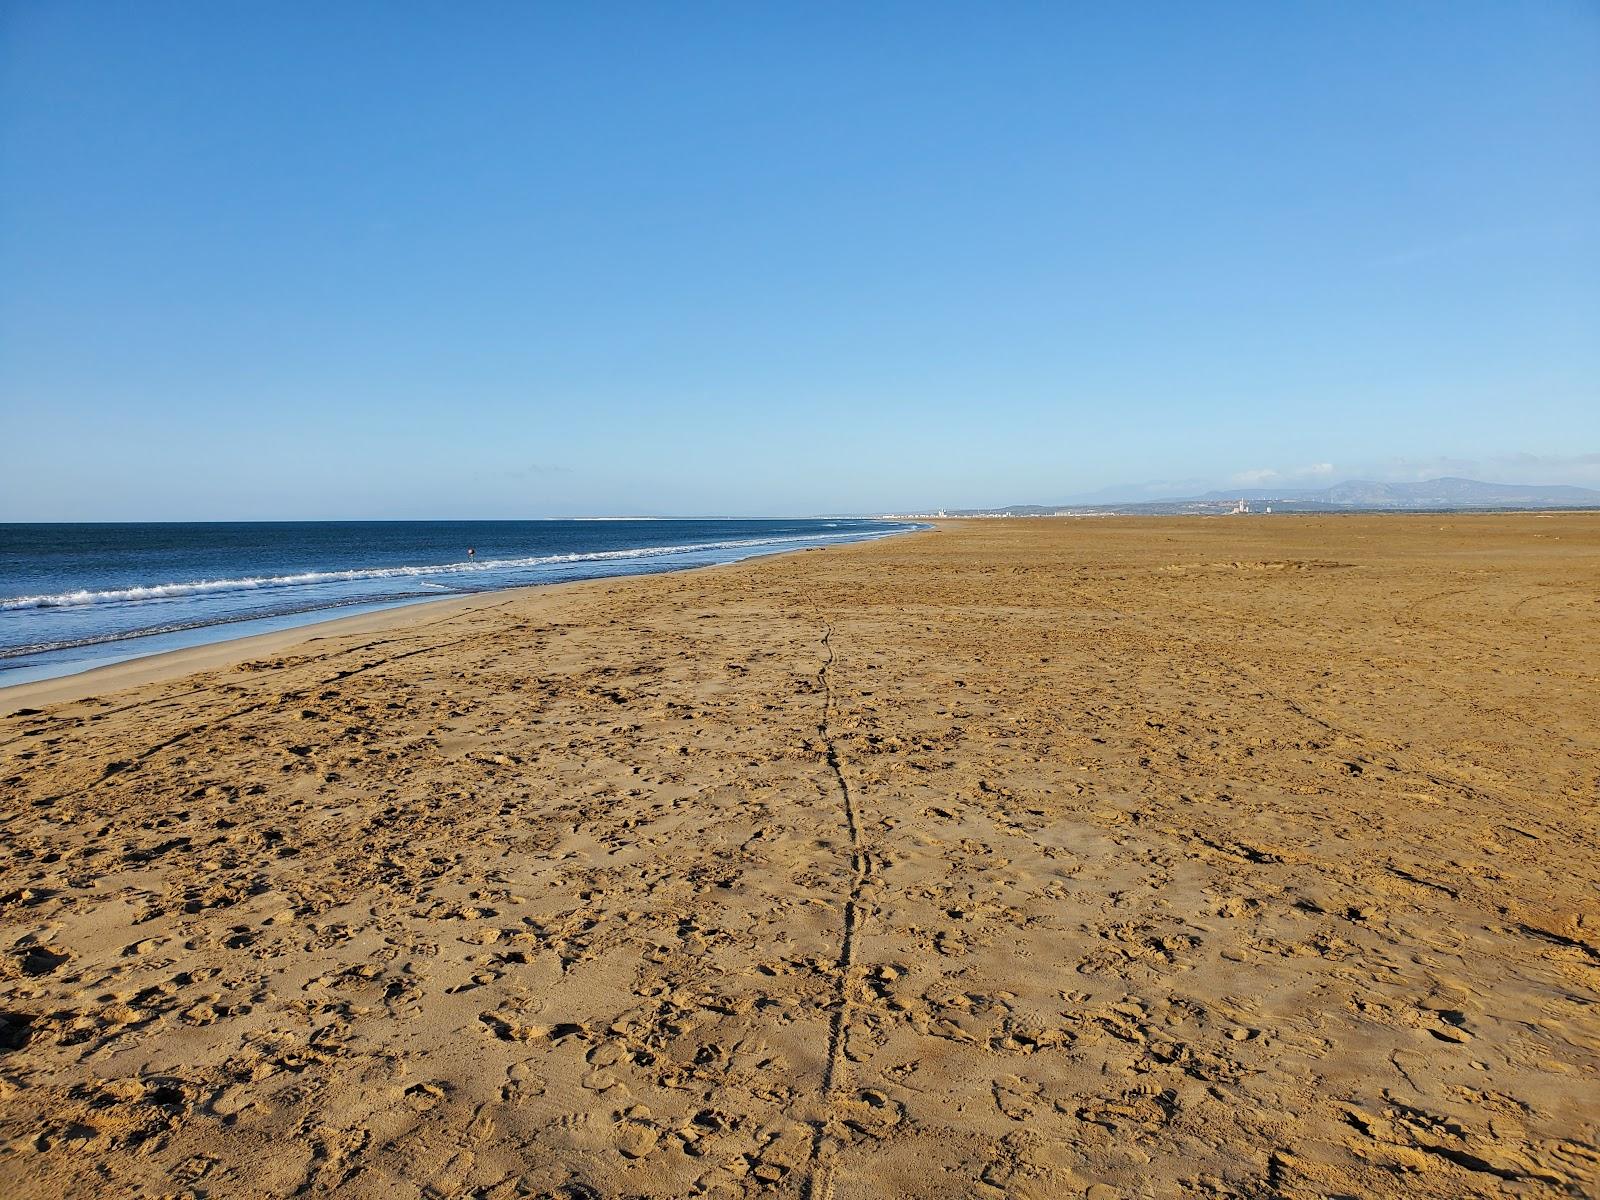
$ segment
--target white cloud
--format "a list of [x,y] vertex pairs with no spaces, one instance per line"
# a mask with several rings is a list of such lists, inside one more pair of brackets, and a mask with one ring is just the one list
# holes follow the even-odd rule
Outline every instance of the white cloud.
[[1283,477],[1280,472],[1271,468],[1256,468],[1235,473],[1231,478],[1231,482],[1246,486],[1259,486],[1277,481]]
[[1304,466],[1284,469],[1266,467],[1249,469],[1235,473],[1230,479],[1233,484],[1250,487],[1257,487],[1297,481],[1326,480],[1335,474],[1335,466],[1330,462],[1320,462]]

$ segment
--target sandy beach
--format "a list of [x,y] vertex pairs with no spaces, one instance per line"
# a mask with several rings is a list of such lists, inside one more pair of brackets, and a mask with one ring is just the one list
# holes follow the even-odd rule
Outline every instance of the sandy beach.
[[8,1197],[635,1197],[1585,1196],[1600,1184],[1600,515],[950,521],[935,531],[689,573],[597,582],[435,605],[0,693],[0,1193]]

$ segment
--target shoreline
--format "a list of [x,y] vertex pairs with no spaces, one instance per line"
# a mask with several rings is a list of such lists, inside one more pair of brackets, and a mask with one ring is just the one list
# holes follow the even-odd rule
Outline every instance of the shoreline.
[[[934,532],[937,525],[891,533],[879,538],[795,547],[775,552],[753,554],[733,561],[548,583],[535,583],[462,595],[421,598],[354,615],[332,616],[283,628],[158,651],[45,678],[0,685],[0,717],[42,705],[71,702],[202,671],[230,666],[256,655],[278,653],[300,644],[348,635],[397,630],[424,621],[425,614],[438,614],[442,605],[453,615],[505,602],[507,598],[530,593],[552,592],[655,576],[715,571],[811,551],[833,549]],[[226,629],[226,621],[205,628]]]
[[[339,636],[379,632],[420,622],[424,613],[436,613],[439,606],[450,606],[453,613],[486,606],[490,599],[531,589],[505,589],[480,594],[426,599],[360,614],[329,618],[292,627],[155,652],[62,675],[0,686],[0,717],[21,709],[96,698],[100,695],[234,665],[257,655],[278,653],[297,645]],[[547,587],[572,587],[590,580]]]
[[559,593],[623,581],[720,571],[792,555],[874,544],[883,540],[919,536],[937,531],[937,525],[860,541],[796,547],[774,553],[758,554],[732,561],[658,571],[503,588],[471,594],[421,599],[355,615],[331,617],[281,629],[159,651],[66,674],[0,686],[0,718],[41,706],[90,700],[108,694],[206,671],[230,667],[259,655],[278,654],[299,645],[341,637],[373,633],[396,633],[417,625],[499,605],[518,596]]

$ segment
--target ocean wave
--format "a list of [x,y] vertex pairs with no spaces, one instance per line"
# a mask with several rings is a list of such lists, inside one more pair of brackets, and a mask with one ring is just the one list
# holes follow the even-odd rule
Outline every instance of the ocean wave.
[[[579,563],[645,558],[731,550],[778,548],[812,542],[837,542],[844,540],[837,533],[744,539],[613,550],[433,564],[367,568],[141,585],[96,591],[84,590],[0,599],[0,611],[74,607],[152,601],[211,594],[386,579],[420,579],[448,575],[468,575]],[[856,541],[886,536],[894,530],[863,532]]]

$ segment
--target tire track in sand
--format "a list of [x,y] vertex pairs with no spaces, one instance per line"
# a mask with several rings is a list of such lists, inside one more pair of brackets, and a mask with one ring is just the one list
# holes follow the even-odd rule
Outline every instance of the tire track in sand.
[[824,696],[823,712],[817,728],[825,749],[825,758],[842,805],[842,812],[850,843],[850,883],[844,907],[844,920],[839,952],[836,961],[836,988],[830,1021],[827,1058],[822,1079],[822,1110],[813,1124],[810,1171],[805,1190],[807,1200],[830,1200],[833,1193],[833,1146],[827,1138],[828,1112],[832,1100],[846,1085],[847,1060],[845,1052],[858,935],[863,919],[862,892],[877,870],[863,838],[854,794],[844,774],[832,726],[837,705],[832,673],[836,658],[830,623],[825,622],[821,643],[826,655],[816,674]]

